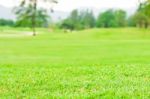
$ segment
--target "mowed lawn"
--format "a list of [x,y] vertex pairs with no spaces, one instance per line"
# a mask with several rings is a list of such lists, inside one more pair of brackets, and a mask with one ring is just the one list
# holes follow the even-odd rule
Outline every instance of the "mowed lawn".
[[67,99],[150,99],[150,29],[126,28],[102,29],[92,29],[80,31],[75,31],[68,33],[64,33],[60,30],[53,31],[45,29],[38,29],[38,35],[35,37],[28,35],[30,33],[29,29],[13,28],[4,27],[0,27],[0,99]]

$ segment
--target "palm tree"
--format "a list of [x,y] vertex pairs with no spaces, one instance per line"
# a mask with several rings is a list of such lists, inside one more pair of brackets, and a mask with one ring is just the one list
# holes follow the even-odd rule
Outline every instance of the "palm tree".
[[[26,6],[28,7],[23,7],[25,8],[19,9],[17,6],[15,13],[17,16],[17,20],[15,26],[28,27],[32,28],[32,20],[31,22],[32,18],[32,14],[31,11],[32,13],[31,8],[32,10],[31,6]],[[38,8],[40,9],[37,9],[36,14],[36,22],[35,27],[43,27],[48,26],[49,19],[50,17],[48,15],[46,10],[42,8]]]
[[[36,24],[36,15],[37,9],[37,5],[39,2],[43,2],[51,4],[53,3],[57,3],[57,1],[55,0],[22,0],[20,4],[20,10],[19,8],[18,13],[19,13],[24,10],[22,10],[26,5],[31,7],[30,14],[31,12],[31,18],[32,16],[31,20],[32,24],[33,36],[36,36],[36,28],[35,30]],[[51,8],[52,13],[53,11],[53,9]]]

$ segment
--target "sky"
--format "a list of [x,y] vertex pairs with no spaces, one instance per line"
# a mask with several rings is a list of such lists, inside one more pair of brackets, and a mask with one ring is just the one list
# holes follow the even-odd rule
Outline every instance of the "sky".
[[[89,8],[104,9],[104,8],[106,9],[113,8],[128,9],[136,9],[138,5],[138,0],[58,0],[59,3],[55,5],[53,5],[54,9],[56,10],[69,12],[74,9],[79,8],[84,8],[82,7]],[[17,5],[20,0],[0,0],[0,5],[6,6],[8,7],[12,7]],[[43,6],[48,6],[46,5],[41,3],[38,5]]]

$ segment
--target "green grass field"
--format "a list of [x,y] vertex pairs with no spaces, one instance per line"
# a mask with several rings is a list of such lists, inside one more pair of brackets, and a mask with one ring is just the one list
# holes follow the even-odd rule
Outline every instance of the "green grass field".
[[114,99],[150,99],[150,30],[141,29],[133,28],[99,29],[95,29],[80,31],[75,31],[71,33],[64,33],[59,30],[52,32],[46,29],[38,29],[38,35],[35,37],[29,35],[26,33],[30,33],[29,29],[13,28],[4,27],[0,27],[0,99],[12,99],[10,98],[19,99],[49,99],[53,98],[60,99]]

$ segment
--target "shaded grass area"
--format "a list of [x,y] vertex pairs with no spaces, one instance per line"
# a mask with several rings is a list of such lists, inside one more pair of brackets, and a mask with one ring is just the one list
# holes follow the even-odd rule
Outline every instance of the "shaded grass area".
[[[37,29],[40,34],[35,37],[27,36],[29,37],[11,37],[7,38],[3,37],[0,37],[0,97],[3,98],[69,98],[103,98],[107,99],[116,98],[122,99],[123,98],[132,98],[139,99],[143,98],[148,99],[150,98],[150,60],[149,62],[150,56],[150,30],[131,28],[119,28],[114,29],[95,29],[80,31],[74,31],[70,33],[64,33],[60,30],[54,31],[54,33],[46,29]],[[18,31],[23,32],[29,31],[29,29],[21,29],[7,28],[7,31]],[[5,30],[1,33],[5,33]]]

